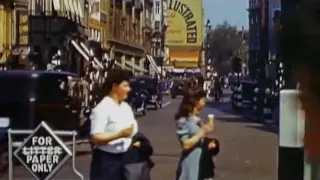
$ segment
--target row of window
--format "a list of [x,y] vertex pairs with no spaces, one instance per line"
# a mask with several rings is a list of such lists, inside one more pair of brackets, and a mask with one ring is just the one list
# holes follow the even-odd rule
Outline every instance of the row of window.
[[138,21],[134,23],[131,16],[133,15],[129,14],[125,15],[127,16],[126,20],[123,20],[122,12],[120,9],[116,9],[114,13],[114,16],[112,21],[110,21],[110,34],[112,38],[128,42],[133,42],[136,44],[140,44],[142,38],[140,32],[141,31],[140,24],[140,20],[135,20]]
[[162,12],[162,5],[163,7],[163,11],[164,15],[167,9],[167,5],[166,1],[162,0],[158,1],[156,1],[154,7],[154,11],[155,15],[160,15],[162,14],[161,10]]
[[249,18],[250,24],[259,23],[260,22],[260,18],[259,15],[257,15]]
[[249,0],[249,8],[255,8],[260,6],[260,0]]
[[161,15],[161,8],[160,3],[158,0],[155,4],[155,14],[159,15],[160,13]]
[[45,15],[50,16],[55,15],[60,12],[62,16],[65,16],[69,14],[69,13],[74,16],[78,16],[81,18],[85,17],[84,16],[84,0],[79,0],[75,1],[71,0],[31,0],[31,2],[29,2],[29,6],[28,8],[31,14],[34,15]]

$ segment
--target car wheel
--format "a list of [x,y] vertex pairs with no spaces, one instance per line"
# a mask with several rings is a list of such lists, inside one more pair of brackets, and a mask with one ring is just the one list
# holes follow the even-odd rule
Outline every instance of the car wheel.
[[155,106],[155,110],[158,110],[159,106],[157,101],[154,105]]
[[143,115],[145,116],[147,112],[147,110],[145,106],[142,112]]

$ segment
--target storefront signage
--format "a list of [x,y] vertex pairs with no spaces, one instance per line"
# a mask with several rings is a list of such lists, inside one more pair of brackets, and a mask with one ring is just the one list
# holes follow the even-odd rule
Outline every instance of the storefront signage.
[[14,47],[12,50],[12,55],[29,55],[31,50],[32,49],[28,46],[24,46],[26,47]]
[[202,26],[203,22],[202,1],[200,0],[168,0],[168,18],[167,16],[168,27],[166,33],[167,46],[201,46],[202,42]]

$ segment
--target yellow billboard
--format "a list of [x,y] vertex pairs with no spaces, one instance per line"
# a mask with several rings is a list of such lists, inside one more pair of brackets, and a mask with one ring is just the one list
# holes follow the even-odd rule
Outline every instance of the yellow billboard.
[[169,46],[202,46],[203,20],[202,5],[202,0],[168,0],[167,21],[168,27],[166,31],[166,44]]

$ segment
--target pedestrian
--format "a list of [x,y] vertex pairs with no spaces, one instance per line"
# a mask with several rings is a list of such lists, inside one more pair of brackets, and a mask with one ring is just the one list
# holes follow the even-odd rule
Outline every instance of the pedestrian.
[[[208,121],[205,122],[200,119],[199,115],[202,108],[204,107],[206,94],[201,88],[197,89],[189,89],[184,96],[177,113],[175,116],[176,124],[176,132],[181,145],[182,150],[177,172],[176,180],[203,180],[208,178],[201,177],[200,174],[209,174],[202,172],[200,173],[202,165],[201,164],[201,160],[203,149],[204,148],[202,142],[206,138],[207,134],[213,131],[214,125],[213,121],[213,117],[208,118]],[[206,148],[211,149],[216,148],[216,145],[214,141],[210,141],[206,147]],[[214,171],[213,169],[210,170]]]
[[109,71],[105,86],[106,88],[106,96],[97,105],[92,111],[91,118],[91,136],[90,140],[94,147],[93,149],[90,170],[90,180],[123,180],[124,174],[124,168],[130,157],[130,150],[132,146],[140,146],[139,142],[132,144],[132,138],[138,131],[138,126],[131,108],[124,100],[126,99],[130,90],[129,82],[128,82],[131,75],[126,71],[119,69]]
[[220,78],[217,77],[214,82],[214,87],[215,97],[215,101],[220,101],[220,99],[222,96],[222,87],[221,83]]

